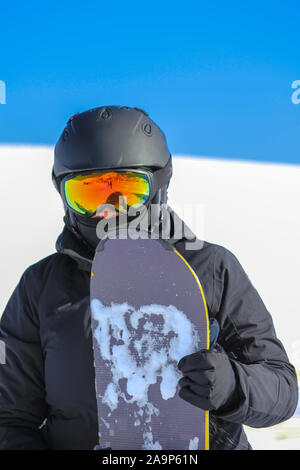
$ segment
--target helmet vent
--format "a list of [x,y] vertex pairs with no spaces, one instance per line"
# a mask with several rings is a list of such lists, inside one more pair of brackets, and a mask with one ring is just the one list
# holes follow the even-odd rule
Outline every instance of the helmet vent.
[[104,119],[105,120],[110,118],[111,117],[111,113],[109,109],[105,108],[102,110],[101,110],[97,117],[96,121],[98,122],[99,121],[102,119]]
[[143,132],[148,136],[151,136],[152,134],[152,128],[150,123],[147,122],[143,124],[142,127]]

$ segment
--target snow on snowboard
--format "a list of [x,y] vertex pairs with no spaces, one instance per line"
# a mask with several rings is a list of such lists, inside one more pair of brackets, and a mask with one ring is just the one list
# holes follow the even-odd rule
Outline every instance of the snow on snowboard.
[[91,304],[93,343],[100,446],[114,450],[135,449],[154,450],[185,450],[208,449],[208,413],[186,402],[178,396],[178,380],[183,376],[176,366],[181,357],[209,347],[209,330],[207,310],[203,291],[196,274],[184,258],[166,240],[151,239],[147,232],[140,232],[140,238],[132,239],[126,229],[120,229],[117,236],[100,241],[96,250],[91,273]]

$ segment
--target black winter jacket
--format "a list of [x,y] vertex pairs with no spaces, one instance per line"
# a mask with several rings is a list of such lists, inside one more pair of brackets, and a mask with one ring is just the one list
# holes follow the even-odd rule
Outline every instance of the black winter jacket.
[[[28,267],[25,271],[10,298],[1,319],[0,338],[6,345],[6,364],[0,365],[0,449],[92,449],[97,443],[97,420],[89,302],[90,271],[93,254],[66,226],[56,242],[57,252]],[[298,395],[296,375],[283,347],[276,335],[271,317],[260,297],[234,254],[222,246],[204,241],[202,249],[185,250],[185,239],[175,241],[175,246],[195,270],[202,284],[206,297],[210,319],[216,318],[220,325],[219,343],[229,356],[237,379],[237,391],[239,399],[234,408],[223,414],[210,412],[210,449],[251,449],[243,429],[243,424],[258,428],[271,426],[288,419],[295,411]]]

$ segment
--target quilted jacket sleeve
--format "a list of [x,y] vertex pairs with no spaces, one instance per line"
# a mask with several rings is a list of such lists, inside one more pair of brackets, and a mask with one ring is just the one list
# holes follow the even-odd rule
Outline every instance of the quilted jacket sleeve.
[[[264,427],[271,426],[288,419],[292,416],[297,405],[298,395],[297,379],[294,367],[290,362],[283,346],[276,334],[271,316],[256,289],[234,254],[225,248],[220,246],[216,251],[214,267],[214,297],[213,309],[221,328],[219,342],[229,356],[236,375],[238,399],[230,410],[217,412],[216,415],[222,419],[255,427]],[[282,312],[286,317],[289,312]]]
[[47,415],[43,375],[43,356],[41,348],[39,333],[39,325],[34,302],[35,297],[31,292],[36,286],[29,267],[24,273],[9,300],[0,320],[0,339],[5,349],[5,361],[0,366],[0,449],[16,450],[27,449],[46,449],[39,427]]

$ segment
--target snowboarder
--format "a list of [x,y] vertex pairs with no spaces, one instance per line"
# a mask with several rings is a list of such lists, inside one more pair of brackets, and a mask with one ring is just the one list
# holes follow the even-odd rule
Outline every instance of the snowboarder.
[[[223,246],[204,241],[200,248],[185,250],[186,242],[198,240],[184,224],[184,232],[181,238],[174,237],[174,226],[178,217],[167,204],[167,192],[172,172],[172,162],[164,134],[142,109],[119,106],[103,106],[72,116],[55,146],[55,157],[52,175],[53,182],[63,201],[65,226],[56,243],[57,252],[28,267],[23,274],[8,302],[1,318],[0,338],[6,345],[6,363],[0,365],[0,449],[93,449],[98,440],[98,433],[89,302],[90,271],[94,252],[99,240],[96,230],[97,223],[105,217],[122,222],[123,214],[107,209],[94,216],[96,209],[92,194],[82,191],[79,197],[68,191],[69,186],[98,171],[125,172],[123,179],[118,181],[118,186],[131,179],[128,172],[137,172],[142,168],[151,173],[153,194],[148,195],[129,189],[126,194],[128,205],[134,204],[134,196],[143,197],[153,204],[154,226],[158,233],[164,221],[163,207],[167,207],[170,218],[170,240],[195,270],[204,288],[211,322],[217,321],[220,329],[217,349],[192,354],[181,359],[178,366],[182,373],[179,395],[192,406],[210,410],[210,449],[251,450],[242,425],[260,428],[274,425],[292,417],[297,404],[298,392],[295,370],[275,332],[271,316],[235,255]],[[91,185],[85,184],[86,191],[90,191]]]

